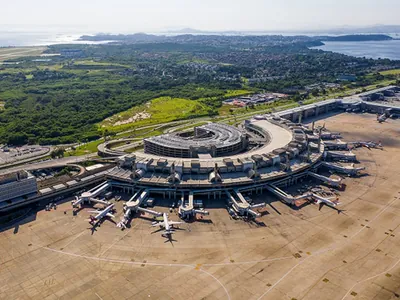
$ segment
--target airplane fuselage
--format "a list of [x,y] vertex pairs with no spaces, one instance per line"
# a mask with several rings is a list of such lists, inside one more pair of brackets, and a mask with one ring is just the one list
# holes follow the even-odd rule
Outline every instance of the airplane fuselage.
[[166,232],[169,232],[171,228],[171,227],[168,221],[168,217],[166,213],[163,213],[164,227]]
[[103,210],[99,212],[96,216],[93,216],[91,217],[92,221],[98,221],[102,219],[108,215],[113,208],[114,206],[114,204],[112,204],[110,205]]

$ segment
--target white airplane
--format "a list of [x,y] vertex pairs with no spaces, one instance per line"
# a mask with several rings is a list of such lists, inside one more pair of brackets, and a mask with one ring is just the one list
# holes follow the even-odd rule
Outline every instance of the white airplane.
[[314,200],[316,204],[324,204],[332,207],[336,207],[339,203],[336,198],[336,201],[331,201],[332,198],[325,198],[315,194],[313,194],[312,197]]
[[313,199],[315,204],[319,205],[319,210],[321,210],[322,206],[326,205],[327,206],[337,211],[339,213],[337,214],[344,213],[344,210],[342,210],[335,207],[340,204],[340,203],[336,197],[336,200],[330,200],[333,198],[324,198],[319,196],[313,193],[312,198]]
[[110,212],[114,210],[114,204],[112,204],[103,209],[104,210],[89,211],[89,213],[94,213],[97,215],[93,216],[91,214],[89,223],[94,226],[98,225],[98,224],[103,218],[108,217],[114,218],[114,215]]
[[385,122],[387,118],[388,117],[384,114],[380,115],[377,115],[377,121],[380,123]]
[[169,222],[167,213],[163,213],[163,221],[161,222],[153,222],[152,225],[153,227],[158,226],[160,226],[160,228],[165,228],[164,234],[169,235],[173,233],[174,229],[173,227],[174,225],[183,224],[183,222],[170,221]]
[[71,202],[73,208],[74,206],[74,208],[83,203],[83,198],[81,197],[75,196],[75,200],[72,200]]
[[367,141],[369,142],[360,142],[360,145],[369,149],[373,148],[382,149],[383,147],[380,141],[378,143],[371,141]]

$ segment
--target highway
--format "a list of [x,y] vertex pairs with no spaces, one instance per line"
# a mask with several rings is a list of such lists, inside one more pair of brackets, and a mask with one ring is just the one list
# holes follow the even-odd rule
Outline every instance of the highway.
[[66,157],[58,159],[47,160],[34,163],[29,163],[23,164],[9,168],[1,170],[0,169],[0,174],[3,174],[21,170],[27,170],[27,171],[39,169],[48,168],[67,165],[68,164],[74,164],[87,160],[87,159],[95,157],[98,153],[94,153],[92,154],[81,156],[74,156]]

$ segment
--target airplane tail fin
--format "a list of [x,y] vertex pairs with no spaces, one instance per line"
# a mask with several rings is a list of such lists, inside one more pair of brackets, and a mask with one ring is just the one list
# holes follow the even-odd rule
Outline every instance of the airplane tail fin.
[[122,230],[127,228],[127,227],[123,220],[121,220],[117,225],[117,227],[122,229]]
[[96,218],[91,215],[90,214],[90,219],[89,223],[92,224],[96,221]]

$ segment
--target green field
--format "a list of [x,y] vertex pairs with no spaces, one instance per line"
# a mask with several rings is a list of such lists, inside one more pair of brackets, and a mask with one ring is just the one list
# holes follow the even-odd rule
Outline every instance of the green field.
[[[154,124],[158,124],[173,121],[199,117],[209,115],[210,109],[203,101],[218,101],[221,97],[215,97],[201,98],[197,100],[192,100],[183,98],[161,97],[152,100],[145,104],[133,107],[123,112],[116,114],[100,123],[99,126],[104,129],[115,132],[120,132],[132,128]],[[224,99],[238,96],[251,94],[251,91],[242,89],[243,90],[227,90],[222,97]],[[208,92],[203,88],[197,88],[195,92]]]
[[77,147],[76,146],[75,150],[68,151],[65,156],[77,156],[84,155],[97,152],[97,146],[103,142],[105,141],[103,139],[99,139],[85,144]]
[[131,68],[131,66],[117,63],[105,62],[96,61],[90,60],[83,60],[79,61],[75,61],[70,67],[71,68],[84,68],[82,69],[89,68],[99,68],[103,69],[114,68]]
[[[152,100],[146,104],[134,107],[126,111],[117,114],[100,123],[100,126],[114,132],[119,132],[130,128],[143,126],[147,125],[163,123],[176,120],[185,119],[192,117],[197,117],[207,115],[208,111],[207,107],[199,101],[177,98],[165,97],[161,97]],[[129,119],[137,115],[140,113],[146,114],[146,118],[138,119],[130,123]],[[114,126],[118,122],[129,122],[129,123]]]
[[252,94],[254,94],[254,92],[248,90],[244,90],[245,89],[241,90],[229,90],[225,92],[224,98],[229,98],[234,97],[247,95]]
[[394,70],[389,70],[380,72],[380,74],[385,76],[386,75],[400,75],[400,69],[392,69]]

